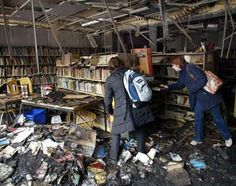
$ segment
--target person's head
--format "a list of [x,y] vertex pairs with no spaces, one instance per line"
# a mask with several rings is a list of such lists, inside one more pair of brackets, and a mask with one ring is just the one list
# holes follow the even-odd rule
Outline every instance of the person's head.
[[186,61],[185,61],[183,56],[177,55],[179,56],[175,56],[171,59],[170,64],[172,65],[172,69],[173,69],[178,72],[179,71],[186,65]]
[[112,72],[117,69],[123,67],[123,62],[117,57],[112,57],[109,62],[109,66],[110,72]]

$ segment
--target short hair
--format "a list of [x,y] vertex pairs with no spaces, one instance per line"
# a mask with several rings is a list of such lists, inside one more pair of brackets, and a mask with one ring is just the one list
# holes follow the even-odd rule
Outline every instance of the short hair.
[[109,62],[109,67],[111,71],[115,70],[116,69],[124,66],[123,62],[117,57],[112,57]]
[[174,65],[179,65],[180,68],[184,67],[186,64],[186,60],[185,62],[184,56],[180,55],[176,56],[175,56],[171,58],[170,63],[171,65],[176,64]]

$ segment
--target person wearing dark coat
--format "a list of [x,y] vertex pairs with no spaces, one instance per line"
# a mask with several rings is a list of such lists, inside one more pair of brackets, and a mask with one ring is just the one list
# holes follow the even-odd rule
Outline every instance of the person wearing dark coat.
[[[117,57],[112,57],[109,62],[109,66],[111,74],[106,80],[105,87],[105,97],[104,99],[106,111],[108,114],[113,116],[114,118],[112,125],[112,140],[110,152],[110,159],[113,163],[117,161],[119,156],[120,136],[123,133],[127,132],[132,133],[136,136],[137,142],[137,150],[140,152],[144,152],[144,138],[143,125],[147,124],[154,120],[153,116],[148,105],[146,104],[137,109],[133,108],[131,100],[130,100],[123,84],[123,78],[124,74],[127,69],[123,67],[123,62]],[[114,97],[115,105],[113,110],[112,101]]]
[[189,94],[189,101],[191,109],[194,111],[195,121],[195,135],[194,139],[189,143],[192,145],[196,145],[202,143],[203,139],[203,131],[204,111],[210,111],[213,117],[215,123],[220,132],[222,137],[225,141],[225,145],[229,148],[232,144],[231,134],[230,133],[226,123],[221,113],[220,105],[223,101],[222,95],[218,92],[214,94],[212,94],[203,89],[207,82],[206,76],[203,70],[198,67],[194,64],[186,62],[183,56],[175,56],[171,61],[172,68],[179,73],[179,80],[175,83],[164,87],[168,90],[172,90],[181,89],[186,86],[188,90]]

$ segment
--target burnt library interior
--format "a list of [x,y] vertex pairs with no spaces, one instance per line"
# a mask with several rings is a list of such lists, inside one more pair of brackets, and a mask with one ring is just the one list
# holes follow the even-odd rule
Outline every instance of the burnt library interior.
[[7,186],[141,186],[167,186],[204,185],[231,186],[236,184],[236,25],[236,0],[25,0],[0,0],[0,173],[0,185]]

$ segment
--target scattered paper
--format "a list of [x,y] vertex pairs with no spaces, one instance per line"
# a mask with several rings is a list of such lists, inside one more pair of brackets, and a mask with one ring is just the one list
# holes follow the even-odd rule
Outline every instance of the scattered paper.
[[34,128],[24,128],[24,130],[18,133],[12,141],[11,139],[11,143],[19,143],[23,141],[24,140],[33,133],[34,133]]

